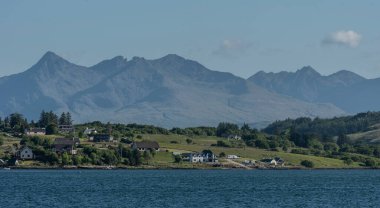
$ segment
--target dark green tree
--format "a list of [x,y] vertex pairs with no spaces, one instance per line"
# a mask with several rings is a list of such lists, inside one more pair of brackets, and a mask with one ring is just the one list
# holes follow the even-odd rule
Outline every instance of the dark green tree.
[[65,152],[64,152],[61,157],[62,160],[62,164],[65,165],[71,165],[72,163],[71,156],[67,154],[69,153]]
[[54,124],[53,123],[49,124],[46,128],[46,135],[52,135],[57,133],[58,131],[57,126]]
[[151,154],[147,151],[144,151],[143,154],[143,158],[146,163],[148,163],[151,158]]
[[217,125],[216,134],[219,138],[220,137],[226,134],[239,134],[240,132],[238,125],[231,123],[225,122],[221,122],[223,123],[219,123],[218,127]]
[[351,144],[351,140],[350,139],[347,135],[343,134],[341,134],[338,136],[337,143],[340,147],[341,147],[346,144]]
[[314,167],[314,163],[311,161],[307,160],[303,160],[303,162],[302,160],[300,164],[305,167],[309,168],[313,168]]
[[179,163],[182,162],[182,157],[179,155],[174,155],[174,161],[175,163]]
[[206,149],[202,151],[202,154],[207,154],[212,155],[213,153],[210,149]]
[[63,112],[60,117],[59,120],[59,125],[67,125],[67,117],[65,112]]

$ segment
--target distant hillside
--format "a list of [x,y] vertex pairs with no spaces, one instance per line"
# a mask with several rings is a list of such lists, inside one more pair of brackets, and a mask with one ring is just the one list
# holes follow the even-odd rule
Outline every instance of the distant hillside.
[[379,131],[380,121],[380,112],[369,112],[365,113],[360,113],[353,116],[349,116],[337,117],[329,119],[322,119],[318,118],[314,119],[306,118],[288,119],[280,121],[275,122],[263,129],[263,132],[270,134],[278,135],[285,132],[294,133],[301,135],[308,135],[308,137],[316,137],[322,139],[329,139],[343,135],[347,135],[354,141],[361,141],[367,143],[373,143],[378,141],[380,135]]
[[380,79],[366,79],[350,71],[343,70],[328,76],[323,76],[309,66],[301,69],[295,72],[285,72],[273,73],[259,72],[252,76],[248,80],[268,90],[295,98],[310,102],[327,103],[331,103],[349,113],[356,113],[368,111],[376,111],[380,110],[380,97],[377,95],[380,90]]
[[380,123],[372,126],[366,131],[350,134],[348,136],[351,140],[355,141],[359,141],[370,144],[380,144]]
[[168,55],[159,59],[152,60],[136,57],[128,61],[120,56],[99,63],[91,67],[78,66],[65,60],[52,52],[48,52],[33,66],[25,72],[6,77],[0,78],[0,117],[15,112],[20,112],[30,119],[37,119],[42,110],[61,112],[70,111],[76,123],[97,120],[111,122],[153,124],[165,127],[179,127],[208,125],[215,126],[221,121],[225,121],[237,123],[259,123],[302,116],[313,117],[329,117],[346,113],[331,104],[312,103],[269,91],[233,74],[209,70],[197,62],[174,55]]

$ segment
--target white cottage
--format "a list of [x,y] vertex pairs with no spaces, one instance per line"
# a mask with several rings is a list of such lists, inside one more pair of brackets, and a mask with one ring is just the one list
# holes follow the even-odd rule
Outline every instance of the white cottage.
[[236,155],[227,155],[227,159],[238,159],[240,158]]
[[203,163],[204,161],[204,155],[200,154],[191,154],[190,157],[190,162],[195,163]]
[[218,161],[217,157],[213,154],[205,154],[195,153],[191,153],[189,157],[189,161],[193,163],[199,163],[214,162],[218,162]]
[[34,155],[32,149],[26,146],[27,147],[23,147],[19,152],[19,157],[20,159],[27,160],[34,159]]

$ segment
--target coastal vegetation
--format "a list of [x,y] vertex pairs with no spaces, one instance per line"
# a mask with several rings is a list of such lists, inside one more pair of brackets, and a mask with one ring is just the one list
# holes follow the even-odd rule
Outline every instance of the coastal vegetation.
[[[185,168],[204,167],[204,164],[189,164],[184,162],[181,157],[173,153],[184,153],[209,151],[218,156],[221,162],[226,161],[226,155],[235,155],[240,156],[238,162],[280,157],[286,161],[288,167],[326,168],[380,167],[380,147],[379,143],[358,139],[352,139],[351,135],[368,131],[373,131],[380,122],[380,112],[361,113],[354,116],[337,117],[332,119],[308,118],[287,119],[282,121],[277,121],[261,130],[253,128],[247,124],[239,125],[226,122],[222,122],[216,127],[200,127],[167,129],[150,125],[103,123],[99,121],[73,125],[74,131],[65,132],[60,130],[60,126],[71,126],[73,122],[69,113],[63,113],[59,116],[52,112],[43,111],[38,121],[28,121],[24,116],[18,113],[14,113],[4,118],[0,118],[0,151],[0,159],[9,160],[15,156],[16,149],[27,146],[33,150],[35,157],[32,163],[27,161],[24,163],[33,166],[113,166],[136,167],[170,167]],[[77,147],[78,154],[60,153],[54,150],[54,139],[59,137],[79,138],[80,143]],[[132,143],[141,141],[156,141],[161,146],[160,151],[139,151],[131,147]],[[98,142],[90,141],[91,136],[84,133],[86,129],[96,129],[98,134],[109,134],[115,139],[111,141]],[[26,129],[43,128],[47,131],[45,135],[26,135]]]

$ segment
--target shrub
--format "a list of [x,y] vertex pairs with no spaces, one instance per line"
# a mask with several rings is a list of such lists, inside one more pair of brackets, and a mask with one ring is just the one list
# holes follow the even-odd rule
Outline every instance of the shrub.
[[348,165],[354,164],[353,163],[354,161],[350,158],[345,158],[343,159],[345,164]]
[[261,149],[269,149],[269,145],[267,140],[261,139],[257,139],[259,140],[255,140],[255,146]]
[[364,163],[366,165],[364,166],[371,167],[376,167],[377,165],[376,161],[372,159],[368,158],[367,158]]
[[313,168],[314,167],[314,163],[311,161],[307,160],[303,160],[303,162],[302,160],[300,164],[305,167],[309,168]]
[[223,147],[230,147],[230,145],[225,142],[221,140],[218,140],[216,146]]
[[174,155],[174,162],[176,163],[180,163],[182,160],[181,156],[179,155]]
[[126,144],[131,144],[133,141],[128,138],[123,138],[119,141]]
[[309,150],[303,149],[293,149],[292,148],[291,153],[298,154],[308,155],[310,152]]

